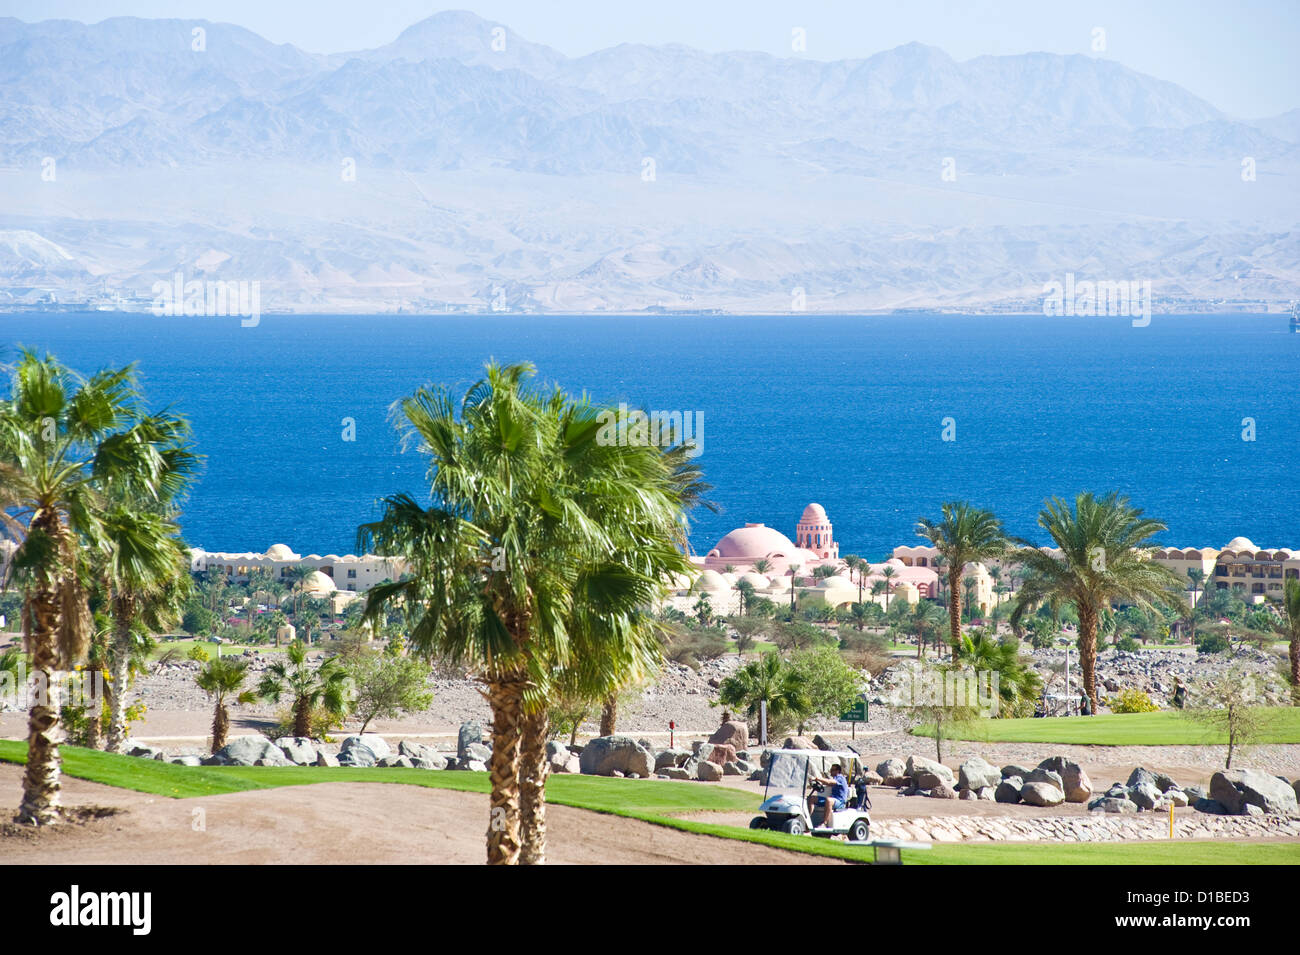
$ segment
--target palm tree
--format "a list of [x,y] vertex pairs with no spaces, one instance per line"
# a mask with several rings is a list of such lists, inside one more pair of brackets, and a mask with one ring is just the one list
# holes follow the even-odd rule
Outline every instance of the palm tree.
[[249,661],[233,657],[218,657],[207,662],[196,676],[196,684],[215,701],[212,728],[212,740],[211,753],[215,754],[226,745],[229,726],[227,699],[233,696],[238,703],[251,703],[257,698],[251,691],[241,691],[248,672]]
[[851,575],[856,573],[859,589],[859,603],[862,603],[863,593],[863,583],[862,568],[866,563],[860,556],[850,554],[843,558],[844,565],[849,568]]
[[1293,699],[1300,706],[1300,580],[1292,578],[1287,580],[1284,593],[1284,621],[1285,631],[1289,639],[1289,648],[1290,679]]
[[338,658],[328,658],[313,670],[307,659],[307,646],[301,641],[295,640],[287,649],[283,659],[277,660],[268,667],[257,686],[256,695],[277,703],[286,696],[291,703],[295,736],[310,738],[312,734],[311,716],[316,708],[323,707],[332,714],[342,715],[348,706],[348,675]]
[[801,564],[796,563],[789,564],[789,570],[791,577],[790,600],[790,610],[793,617],[795,609],[795,588],[798,572],[801,568]]
[[286,569],[284,577],[293,593],[294,618],[296,624],[299,615],[303,593],[303,587],[307,578],[314,572],[315,568],[305,565],[297,565]]
[[977,581],[974,576],[965,576],[962,581],[965,595],[965,611],[967,619],[973,619],[975,609],[973,596]]
[[1099,499],[1090,493],[1079,493],[1073,506],[1058,497],[1050,500],[1037,521],[1061,552],[1060,557],[1025,540],[1017,556],[1027,571],[1011,618],[1017,622],[1030,609],[1046,603],[1055,609],[1072,602],[1079,616],[1078,645],[1084,690],[1096,714],[1098,702],[1095,672],[1099,618],[1103,610],[1118,602],[1151,612],[1159,602],[1174,606],[1182,599],[1183,585],[1176,574],[1149,558],[1152,537],[1168,529],[1161,521],[1143,517],[1140,509],[1130,507],[1128,498],[1112,492]]
[[755,571],[760,574],[766,574],[772,567],[771,561],[766,558],[760,558],[753,563],[753,566]]
[[394,407],[407,441],[429,456],[432,506],[425,508],[406,494],[384,499],[382,519],[359,529],[359,547],[404,560],[409,572],[403,580],[373,587],[367,597],[366,617],[377,620],[392,605],[406,615],[412,646],[425,654],[472,666],[483,680],[493,714],[488,862],[514,864],[521,854],[521,740],[537,738],[527,716],[536,709],[526,698],[547,700],[555,669],[569,666],[580,644],[581,620],[603,615],[603,621],[586,625],[608,659],[629,657],[616,643],[642,636],[646,627],[628,608],[652,606],[664,591],[664,582],[691,569],[682,544],[686,527],[681,503],[699,489],[699,472],[681,450],[625,446],[606,440],[604,414],[557,391],[542,393],[530,389],[531,365],[488,366],[486,375],[457,403],[444,388],[423,388]]
[[960,644],[962,612],[961,585],[965,565],[1001,556],[1008,548],[1008,541],[1001,524],[991,511],[977,508],[963,501],[941,504],[942,519],[938,523],[922,517],[917,523],[917,533],[933,545],[942,557],[948,573],[950,643],[955,655]]
[[939,643],[937,636],[940,627],[944,618],[942,611],[937,605],[928,600],[921,599],[912,612],[912,626],[917,636],[917,658],[921,659],[924,654],[924,649],[928,639],[932,634],[936,637],[935,642],[936,648]]
[[[127,691],[137,630],[141,629],[156,633],[175,623],[190,585],[189,552],[179,537],[179,527],[171,520],[162,502],[151,505],[126,497],[116,503],[102,521],[105,559],[105,574],[109,587],[113,634],[108,656],[111,670],[109,684],[110,716],[106,751],[121,752],[126,738]],[[181,469],[165,479],[178,490],[184,486],[194,458],[179,446],[174,465]]]
[[28,750],[18,822],[35,825],[53,824],[60,817],[60,671],[71,669],[83,656],[92,625],[85,592],[90,573],[87,552],[102,545],[102,518],[108,496],[123,487],[146,499],[160,494],[158,433],[161,419],[144,413],[131,367],[103,371],[84,379],[62,367],[53,357],[24,352],[12,375],[9,396],[0,403],[0,516],[7,535],[19,543],[12,557],[14,579],[24,594],[24,632],[34,676],[49,689],[36,698],[29,712]]
[[998,640],[989,634],[981,632],[971,635],[964,635],[955,660],[977,672],[998,673],[998,692],[1001,704],[1006,704],[1006,711],[999,705],[999,715],[1020,716],[1030,702],[1038,698],[1042,688],[1041,679],[1024,661],[1015,642]]
[[897,572],[894,567],[887,564],[880,573],[883,579],[886,604],[885,608],[888,613],[890,600],[895,585],[892,580],[897,576]]
[[[722,681],[719,687],[719,702],[725,706],[742,709],[750,718],[757,718],[762,711],[761,704],[765,702],[768,720],[786,715],[797,715],[808,708],[808,698],[799,673],[783,661],[777,652],[772,651],[743,667]],[[768,726],[761,727],[763,737],[767,736]]]
[[739,579],[734,586],[739,595],[739,599],[738,616],[746,616],[756,593],[754,586],[750,581],[743,579]]

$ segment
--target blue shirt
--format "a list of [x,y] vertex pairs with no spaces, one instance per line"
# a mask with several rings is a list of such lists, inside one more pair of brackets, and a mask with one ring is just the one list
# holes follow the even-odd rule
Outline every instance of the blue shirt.
[[848,786],[845,778],[842,774],[838,774],[832,777],[831,795],[833,799],[847,800],[848,794]]

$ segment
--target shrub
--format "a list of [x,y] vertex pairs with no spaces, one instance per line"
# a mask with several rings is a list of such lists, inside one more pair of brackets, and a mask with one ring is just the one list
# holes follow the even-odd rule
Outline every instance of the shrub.
[[187,654],[187,659],[201,663],[205,663],[209,660],[210,656],[209,652],[201,646],[196,645],[191,648]]
[[1139,643],[1130,635],[1124,635],[1116,644],[1116,649],[1123,652],[1138,652],[1140,648]]
[[1130,688],[1122,690],[1108,701],[1108,705],[1113,713],[1137,713],[1156,712],[1160,709],[1150,698],[1145,691]]
[[1230,642],[1223,633],[1207,632],[1198,635],[1196,642],[1197,652],[1203,654],[1227,653],[1230,649]]

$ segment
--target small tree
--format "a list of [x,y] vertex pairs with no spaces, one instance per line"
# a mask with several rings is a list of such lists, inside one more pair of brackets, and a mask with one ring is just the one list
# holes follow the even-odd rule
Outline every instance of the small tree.
[[949,676],[956,677],[964,672],[951,664],[929,663],[923,659],[919,668],[913,672],[915,679],[907,697],[900,701],[900,709],[908,715],[913,725],[924,727],[927,732],[932,732],[935,743],[937,760],[942,762],[944,739],[957,739],[962,727],[967,727],[980,717],[979,709],[967,698],[949,697],[948,689],[956,682]]
[[1264,716],[1260,708],[1261,696],[1266,687],[1265,680],[1234,665],[1219,679],[1202,681],[1196,689],[1192,706],[1184,710],[1185,714],[1227,738],[1225,769],[1231,769],[1233,757],[1239,749],[1249,745],[1257,739],[1264,724]]
[[207,662],[196,676],[196,683],[214,702],[211,752],[215,754],[226,745],[229,726],[227,700],[233,696],[237,703],[252,703],[257,697],[250,691],[241,691],[248,672],[248,661],[234,657],[219,657]]
[[752,648],[758,638],[767,632],[769,625],[765,619],[749,616],[732,617],[727,621],[735,633],[735,642],[737,654],[742,654]]
[[331,714],[338,715],[345,713],[348,707],[348,674],[337,659],[328,659],[314,670],[307,660],[307,647],[300,641],[296,641],[287,648],[284,660],[277,660],[268,668],[257,687],[257,695],[275,702],[286,696],[291,699],[294,736],[310,737],[312,710],[321,706]]
[[806,699],[807,707],[795,714],[799,733],[803,733],[805,723],[818,716],[835,721],[855,704],[861,689],[862,680],[859,674],[846,663],[835,646],[822,645],[792,654],[789,666]]
[[759,660],[750,663],[722,681],[719,687],[719,702],[724,706],[741,710],[757,722],[762,705],[765,701],[769,726],[759,728],[765,736],[774,720],[787,716],[794,717],[807,710],[809,703],[800,675],[775,652],[769,652]]
[[431,703],[433,695],[426,685],[431,669],[419,660],[390,653],[360,655],[347,665],[347,672],[354,684],[353,714],[363,719],[359,733],[365,733],[370,722],[377,718],[394,718],[404,711],[422,710]]

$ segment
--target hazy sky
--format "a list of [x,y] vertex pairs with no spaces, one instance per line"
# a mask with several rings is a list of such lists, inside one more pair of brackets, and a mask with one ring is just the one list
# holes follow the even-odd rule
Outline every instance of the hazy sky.
[[1101,0],[1067,3],[1056,0],[972,0],[968,2],[855,0],[643,0],[470,0],[450,5],[406,0],[71,0],[0,0],[0,12],[29,21],[61,17],[93,22],[115,15],[196,18],[238,23],[272,40],[323,53],[372,47],[391,41],[403,28],[441,9],[468,9],[571,56],[625,42],[682,43],[710,51],[746,49],[791,56],[791,29],[802,26],[807,33],[807,56],[820,59],[861,57],[914,40],[940,47],[959,60],[981,55],[1041,51],[1092,54],[1093,28],[1105,29],[1106,55],[1137,70],[1178,83],[1228,113],[1245,119],[1270,115],[1300,106],[1300,0]]

